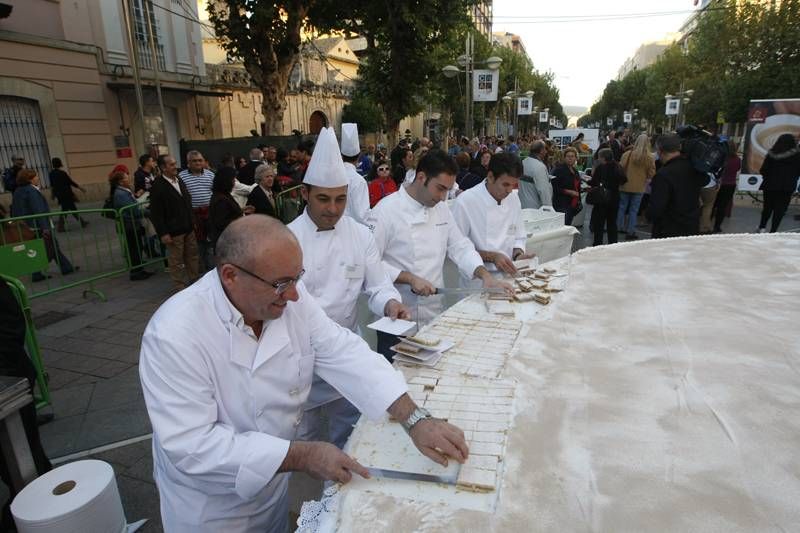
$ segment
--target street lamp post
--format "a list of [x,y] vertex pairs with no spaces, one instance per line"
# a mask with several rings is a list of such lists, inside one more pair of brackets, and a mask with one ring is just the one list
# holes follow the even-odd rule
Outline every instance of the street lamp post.
[[497,70],[502,63],[502,58],[496,56],[492,56],[483,61],[475,61],[474,56],[474,40],[470,31],[466,35],[465,54],[459,57],[457,61],[463,68],[463,70],[456,66],[452,65],[448,65],[442,68],[442,72],[446,78],[455,78],[459,73],[463,72],[465,76],[465,129],[467,137],[471,139],[473,135],[472,112],[472,85],[471,81],[474,71],[475,64],[485,65],[491,70]]

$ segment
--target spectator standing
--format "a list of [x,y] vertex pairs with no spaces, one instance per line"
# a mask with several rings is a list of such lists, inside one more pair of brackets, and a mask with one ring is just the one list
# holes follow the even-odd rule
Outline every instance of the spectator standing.
[[[29,215],[38,215],[50,213],[49,205],[40,190],[40,179],[35,170],[31,169],[22,169],[16,175],[16,184],[12,199],[11,212],[12,217],[17,217]],[[74,267],[69,260],[62,252],[55,237],[52,233],[50,217],[38,217],[24,222],[37,233],[37,237],[42,238],[45,242],[48,257],[50,261],[56,260],[62,275],[67,275],[77,271],[80,267]],[[44,273],[38,272],[32,274],[32,282],[42,281],[50,277]]]
[[553,206],[553,189],[547,167],[543,161],[546,151],[545,142],[538,140],[532,143],[530,149],[530,156],[522,160],[523,174],[520,178],[519,189],[519,197],[523,209],[537,209],[543,206]]
[[681,139],[676,135],[671,134],[658,137],[657,146],[661,167],[656,173],[651,183],[650,199],[647,214],[653,225],[652,238],[661,238],[696,235],[699,231],[700,205],[699,201],[700,191],[708,182],[708,176],[694,169],[690,160],[681,154]]
[[641,134],[637,137],[632,150],[627,151],[622,155],[621,164],[628,181],[620,187],[620,198],[616,224],[619,230],[626,232],[626,240],[637,240],[636,226],[639,209],[648,181],[652,179],[656,172],[654,156],[649,152],[649,140],[647,134]]
[[[255,211],[254,206],[247,206],[243,211],[232,195],[235,179],[235,170],[228,168],[222,168],[214,177],[212,188],[213,193],[209,206],[209,238],[212,251],[215,249],[217,240],[221,234],[230,223],[246,213],[251,213]],[[271,170],[271,166],[265,162],[261,167]]]
[[599,151],[598,156],[601,163],[595,167],[589,184],[593,187],[601,187],[605,190],[604,201],[593,205],[590,222],[590,228],[594,235],[593,246],[603,245],[604,229],[608,233],[608,244],[618,243],[617,217],[619,209],[620,197],[619,187],[628,180],[621,166],[613,158],[613,153],[610,149],[606,148]]
[[764,200],[759,227],[759,232],[765,232],[767,223],[771,216],[772,220],[770,232],[773,233],[777,231],[789,205],[792,194],[797,190],[800,173],[800,151],[793,135],[788,133],[780,136],[769,151],[760,170],[763,179],[760,189],[764,194]]
[[250,193],[247,200],[247,206],[252,206],[255,213],[278,218],[274,190],[275,173],[271,166],[264,164],[256,169],[255,177],[257,185]]
[[250,185],[254,184],[254,175],[255,169],[263,163],[263,152],[257,148],[251,149],[249,154],[250,160],[243,166],[239,168],[238,175],[238,180],[245,185]]
[[139,281],[148,279],[154,274],[145,270],[141,265],[141,236],[145,234],[142,225],[143,213],[131,189],[130,175],[122,171],[112,174],[109,180],[110,186],[110,195],[114,209],[119,210],[130,205],[138,206],[122,211],[123,226],[129,255],[131,269],[129,275],[130,281]]
[[159,156],[158,163],[161,174],[152,184],[150,200],[150,218],[161,241],[166,248],[170,275],[177,290],[181,290],[198,279],[198,267],[199,261],[197,245],[193,224],[191,196],[184,182],[178,178],[177,162],[172,156]]
[[151,185],[155,178],[154,170],[156,169],[156,164],[154,158],[149,154],[144,154],[139,157],[139,167],[134,174],[134,196],[138,198],[145,193],[150,191]]
[[12,166],[5,169],[2,176],[2,181],[5,191],[13,194],[17,186],[17,175],[25,167],[25,160],[23,156],[19,155],[12,155],[11,159],[12,163]]
[[358,160],[357,171],[363,176],[367,176],[371,170],[376,161],[376,148],[374,144],[368,144],[366,151],[362,152]]
[[205,159],[199,151],[193,150],[187,153],[187,169],[180,172],[179,177],[185,184],[191,198],[195,236],[197,240],[200,259],[199,268],[204,272],[210,270],[213,266],[213,262],[210,256],[210,248],[208,238],[208,214],[214,177],[214,173],[207,168]]
[[580,175],[576,168],[578,153],[574,148],[568,147],[563,151],[564,162],[557,166],[553,171],[554,176],[551,182],[553,190],[553,206],[556,211],[565,213],[565,224],[570,226],[575,215],[581,211],[583,207],[581,201],[581,184]]
[[485,179],[487,176],[489,168],[489,163],[493,154],[488,150],[482,152],[478,160],[478,164],[471,167],[471,172],[479,176],[481,180]]
[[725,217],[729,216],[736,187],[738,174],[741,168],[741,158],[738,156],[736,143],[732,139],[728,139],[728,154],[720,180],[720,188],[716,198],[713,211],[714,223],[713,233],[720,233],[722,230],[721,225]]
[[295,178],[296,181],[302,181],[311,159],[314,147],[314,141],[309,139],[300,142],[297,146],[296,151],[295,161],[297,165],[297,174]]
[[507,138],[509,143],[505,150],[507,152],[515,156],[519,156],[520,149],[518,144],[516,142],[515,136],[511,135]]
[[456,155],[455,159],[459,169],[456,178],[456,183],[460,191],[464,191],[472,188],[481,183],[484,180],[477,174],[473,173],[470,169],[470,165],[471,161],[470,156],[467,152],[461,152]]
[[[74,187],[85,193],[85,189],[75,182],[68,173],[63,170],[63,164],[60,158],[52,158],[51,164],[52,168],[49,174],[52,195],[58,201],[62,211],[77,211],[75,194],[72,189]],[[65,231],[66,215],[60,215],[57,224],[57,229],[60,233]],[[76,220],[80,222],[81,227],[86,227],[89,223],[76,213],[71,214]]]
[[400,151],[400,155],[399,164],[393,169],[392,176],[398,188],[403,185],[407,175],[407,173],[414,165],[414,152],[410,149],[406,148]]
[[369,177],[368,187],[370,203],[370,208],[374,208],[383,198],[397,191],[397,186],[391,176],[388,161],[380,161],[373,167]]

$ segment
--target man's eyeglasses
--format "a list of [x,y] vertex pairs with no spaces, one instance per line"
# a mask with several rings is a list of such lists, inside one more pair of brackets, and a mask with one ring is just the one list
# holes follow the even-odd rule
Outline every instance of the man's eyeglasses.
[[274,288],[277,295],[281,295],[292,286],[299,282],[306,270],[301,270],[297,277],[282,281],[273,282],[266,280],[258,275],[236,264],[228,263],[232,266]]

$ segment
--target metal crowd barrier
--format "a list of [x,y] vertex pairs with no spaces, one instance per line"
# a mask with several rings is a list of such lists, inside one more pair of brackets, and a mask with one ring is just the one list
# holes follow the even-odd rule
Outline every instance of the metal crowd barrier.
[[300,190],[304,185],[297,185],[282,191],[276,195],[276,208],[279,219],[287,225],[303,212],[304,202],[302,198]]
[[26,351],[36,371],[36,386],[34,389],[34,399],[37,410],[50,404],[51,400],[48,382],[48,375],[44,368],[39,347],[32,315],[31,309],[25,288],[19,280],[2,274],[0,274],[0,280],[8,285],[15,297],[23,313],[26,325],[25,344]]

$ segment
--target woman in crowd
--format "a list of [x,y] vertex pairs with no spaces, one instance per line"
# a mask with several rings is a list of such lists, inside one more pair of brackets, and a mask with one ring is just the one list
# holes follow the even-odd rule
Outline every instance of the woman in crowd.
[[[47,201],[40,190],[40,179],[35,170],[31,169],[23,169],[17,175],[17,187],[13,193],[11,209],[12,217],[19,217],[29,215],[41,215],[51,213]],[[31,219],[27,219],[25,223],[37,233],[37,237],[42,238],[45,242],[48,257],[50,261],[56,260],[62,275],[67,275],[79,270],[79,267],[74,267],[69,260],[61,251],[57,241],[52,232],[50,217],[43,216]],[[37,272],[32,275],[33,282],[43,281],[51,276],[41,272]]]
[[257,167],[254,174],[254,178],[257,184],[250,193],[247,200],[247,206],[252,207],[253,212],[277,218],[277,214],[274,183],[276,175],[272,166],[268,164],[264,164]]
[[643,133],[637,137],[632,149],[623,153],[621,160],[621,165],[628,181],[621,187],[616,225],[618,229],[627,232],[626,240],[632,240],[637,239],[636,224],[641,202],[647,183],[655,174],[655,159],[651,153],[648,136]]
[[[209,206],[209,217],[208,221],[209,231],[209,239],[213,250],[218,238],[228,225],[234,220],[244,215],[254,212],[254,208],[248,205],[243,212],[231,194],[234,187],[235,173],[234,169],[223,168],[215,175],[212,186],[212,196]],[[267,165],[257,166],[257,171],[263,167],[272,168]]]
[[482,182],[483,180],[480,176],[470,171],[469,167],[471,162],[471,159],[469,154],[465,152],[461,152],[456,155],[455,159],[459,169],[456,179],[457,185],[461,191],[467,190]]
[[564,161],[553,170],[553,178],[551,182],[553,189],[553,206],[556,211],[561,212],[565,214],[565,224],[570,225],[575,215],[582,210],[580,191],[581,180],[580,175],[576,168],[578,155],[576,149],[569,147],[564,150],[563,155]]
[[[55,157],[51,160],[52,168],[49,174],[52,196],[58,201],[62,211],[77,211],[76,198],[72,188],[76,188],[85,193],[85,189],[75,182],[68,173],[63,170],[63,164],[60,158]],[[57,229],[60,233],[65,231],[66,215],[61,215],[58,220]],[[72,216],[84,227],[88,226],[88,221],[84,220],[79,214],[73,212]]]
[[487,150],[480,153],[479,165],[472,166],[471,172],[479,177],[481,181],[485,179],[488,173],[488,169],[492,154]]
[[718,233],[722,232],[721,225],[725,217],[729,215],[732,204],[733,197],[736,189],[737,176],[741,168],[741,158],[738,156],[736,143],[732,139],[728,139],[728,154],[720,180],[720,186],[713,209],[714,224],[713,233]]
[[600,187],[604,190],[603,201],[594,204],[591,215],[590,228],[594,235],[593,246],[602,245],[604,230],[608,233],[608,244],[616,243],[618,239],[617,217],[620,200],[620,186],[626,183],[627,179],[621,165],[614,160],[613,151],[605,147],[598,152],[599,163],[593,171],[589,184],[593,187]]
[[800,153],[797,142],[792,134],[787,133],[781,135],[768,153],[760,170],[763,180],[760,188],[764,193],[764,199],[759,228],[759,232],[766,232],[766,225],[771,216],[772,220],[770,232],[776,232],[787,209],[791,199],[791,195],[796,191],[800,174]]
[[154,274],[145,270],[141,265],[140,245],[144,231],[142,224],[143,213],[131,189],[131,182],[129,174],[125,172],[119,171],[112,174],[109,179],[110,187],[109,195],[112,200],[113,209],[119,210],[130,205],[137,206],[120,211],[123,222],[124,230],[129,256],[131,269],[129,275],[130,281],[139,281],[148,279]]
[[390,173],[389,164],[385,159],[373,165],[367,177],[368,181],[368,187],[370,208],[374,208],[381,199],[393,193],[397,192],[398,188]]

